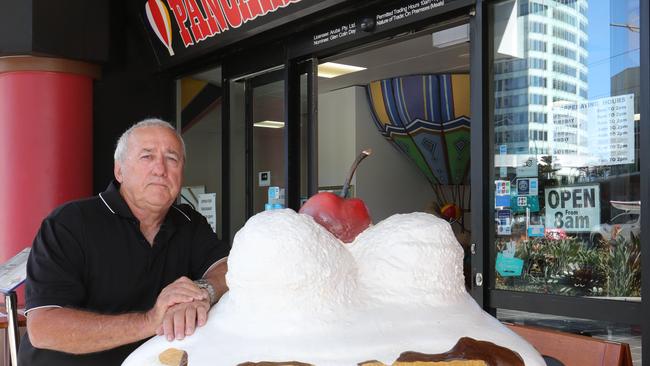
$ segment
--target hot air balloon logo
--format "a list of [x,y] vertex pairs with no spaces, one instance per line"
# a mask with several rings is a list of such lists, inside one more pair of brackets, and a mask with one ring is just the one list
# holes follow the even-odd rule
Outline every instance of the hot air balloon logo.
[[171,25],[169,12],[165,4],[160,0],[148,0],[145,5],[145,11],[149,22],[153,30],[159,39],[167,49],[171,57],[174,53],[172,46],[171,29]]
[[462,213],[468,209],[468,195],[466,191],[470,153],[469,74],[426,74],[395,77],[371,82],[366,88],[373,120],[380,133],[413,161],[431,183],[435,196],[434,202],[436,210],[444,217],[453,222],[458,222],[463,230],[466,230]]

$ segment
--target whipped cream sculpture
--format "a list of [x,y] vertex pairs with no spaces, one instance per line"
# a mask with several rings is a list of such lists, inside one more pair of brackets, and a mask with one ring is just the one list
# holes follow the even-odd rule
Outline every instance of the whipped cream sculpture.
[[[260,362],[323,366],[393,364],[405,350],[433,355],[447,352],[465,337],[487,342],[516,352],[527,366],[544,366],[544,361],[534,348],[480,308],[465,290],[462,269],[463,252],[447,221],[425,213],[397,214],[365,229],[349,243],[345,243],[316,222],[312,216],[285,209],[262,212],[252,217],[236,235],[228,261],[229,268],[226,278],[229,290],[211,310],[207,324],[182,341],[168,341],[163,337],[154,337],[133,352],[124,362],[125,366],[163,365],[157,356],[171,347],[186,351],[189,366],[226,366]],[[504,363],[485,363],[491,366]]]

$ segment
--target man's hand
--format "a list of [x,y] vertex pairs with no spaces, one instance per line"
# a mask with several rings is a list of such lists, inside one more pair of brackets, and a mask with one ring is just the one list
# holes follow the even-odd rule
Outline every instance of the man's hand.
[[210,303],[208,298],[203,300],[196,300],[192,302],[176,304],[168,309],[165,315],[161,325],[157,330],[157,335],[165,335],[167,340],[171,341],[175,339],[182,340],[186,336],[192,335],[197,327],[205,325],[207,321],[207,314],[210,308]]
[[188,277],[181,277],[164,288],[159,295],[153,308],[146,313],[146,317],[153,330],[159,329],[163,322],[169,309],[179,304],[190,303],[197,301],[205,301],[208,305],[209,310],[209,296],[205,290],[199,289]]
[[[205,325],[207,321],[207,314],[211,306],[210,301],[210,295],[207,290],[201,289],[193,282],[185,277],[181,277],[180,279],[171,284],[163,290],[157,300],[156,305],[150,312],[154,313],[159,304],[164,308],[164,312],[161,317],[159,313],[155,313],[155,319],[160,319],[160,322],[152,324],[157,324],[155,328],[157,335],[165,335],[169,341],[176,339],[180,340],[189,335],[193,334],[196,328]],[[203,278],[209,281],[213,285],[217,298],[220,298],[228,289],[226,285],[225,276],[227,269],[227,256],[212,265],[206,272]],[[187,289],[187,287],[191,288],[194,299],[190,301],[164,301],[163,296],[169,288],[171,294],[171,286],[178,283],[179,288]],[[196,297],[197,290],[200,296]]]

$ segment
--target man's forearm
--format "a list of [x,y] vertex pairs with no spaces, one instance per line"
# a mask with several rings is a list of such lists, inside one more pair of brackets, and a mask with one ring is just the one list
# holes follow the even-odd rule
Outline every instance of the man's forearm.
[[215,290],[217,301],[226,291],[227,293],[228,289],[225,278],[228,269],[227,262],[227,257],[217,262],[205,273],[204,278],[210,281]]
[[42,308],[30,312],[27,317],[27,327],[31,343],[35,347],[76,354],[96,352],[111,349],[126,344],[141,340],[155,334],[155,328],[147,318],[147,313],[131,313],[116,315],[110,315],[98,314],[86,311],[66,308]]

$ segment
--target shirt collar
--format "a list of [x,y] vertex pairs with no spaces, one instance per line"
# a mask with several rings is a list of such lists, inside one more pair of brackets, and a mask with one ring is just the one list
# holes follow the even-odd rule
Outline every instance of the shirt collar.
[[[112,180],[105,191],[99,194],[99,197],[105,206],[112,214],[116,214],[124,218],[138,221],[137,219],[133,214],[128,205],[122,196],[119,190],[120,186],[119,182]],[[166,215],[163,225],[168,224],[173,224],[177,226],[191,221],[190,217],[176,205],[172,205]]]

